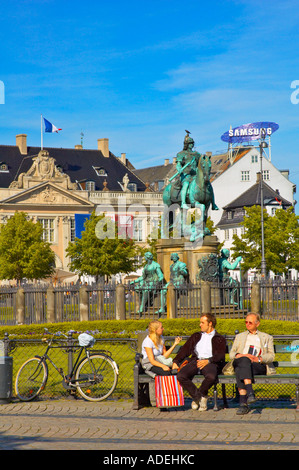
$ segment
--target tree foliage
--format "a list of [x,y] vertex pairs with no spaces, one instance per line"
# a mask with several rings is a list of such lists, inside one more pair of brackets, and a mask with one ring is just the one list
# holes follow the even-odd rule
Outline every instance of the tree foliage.
[[[278,209],[273,217],[269,216],[265,209],[263,213],[264,223],[264,242],[265,258],[267,269],[272,271],[276,274],[286,274],[289,269],[299,269],[299,218],[293,211],[293,207],[286,210]],[[235,256],[242,256],[242,268],[244,271],[255,268],[260,269],[261,265],[262,250],[261,211],[260,206],[245,207],[245,213],[243,224],[245,231],[241,237],[234,235],[232,249]]]
[[44,278],[52,274],[55,261],[55,254],[51,249],[49,244],[43,240],[43,229],[40,223],[35,223],[27,219],[27,214],[23,212],[16,212],[12,217],[8,219],[7,223],[0,226],[0,279],[15,279],[20,281],[24,278],[31,280]]
[[118,237],[117,226],[114,222],[107,223],[106,230],[106,236],[99,237],[97,226],[107,220],[103,215],[97,216],[93,213],[90,218],[84,225],[85,229],[82,233],[82,238],[76,238],[74,242],[70,242],[67,249],[67,254],[71,260],[69,265],[71,270],[81,275],[102,276],[110,276],[119,273],[128,273],[136,269],[136,258],[139,252],[134,240],[127,238],[123,239]]

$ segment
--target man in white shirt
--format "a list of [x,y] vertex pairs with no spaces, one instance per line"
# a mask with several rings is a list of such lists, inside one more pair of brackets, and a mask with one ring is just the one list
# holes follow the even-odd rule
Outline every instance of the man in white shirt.
[[[173,361],[173,368],[178,369],[181,364],[187,359],[187,364],[180,369],[177,376],[179,382],[189,393],[192,398],[192,409],[199,409],[204,412],[207,408],[207,401],[208,391],[211,386],[215,384],[225,362],[226,339],[215,330],[216,320],[214,316],[210,314],[204,314],[200,319],[200,327],[201,331],[193,334],[182,347]],[[192,381],[193,377],[197,374],[204,374],[204,379],[199,389],[196,386]]]
[[233,365],[236,376],[237,385],[240,396],[240,406],[236,414],[242,415],[249,412],[248,404],[253,403],[255,399],[252,383],[254,383],[254,375],[266,375],[269,370],[274,368],[272,362],[275,356],[273,341],[273,337],[258,330],[260,323],[260,318],[258,314],[250,313],[246,317],[245,323],[247,331],[241,333],[236,336],[230,354],[230,358],[233,362]]

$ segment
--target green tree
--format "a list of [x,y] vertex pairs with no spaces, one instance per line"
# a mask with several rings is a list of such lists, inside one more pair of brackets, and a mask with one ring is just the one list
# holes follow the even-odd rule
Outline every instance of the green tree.
[[[67,254],[71,260],[69,265],[71,270],[81,275],[85,274],[93,276],[110,276],[119,273],[128,273],[136,269],[136,258],[139,252],[134,240],[127,238],[126,239],[118,238],[117,229],[117,224],[104,218],[105,215],[97,216],[93,213],[90,218],[84,225],[85,229],[82,233],[82,238],[76,238],[74,242],[70,242],[67,249]],[[99,236],[99,225],[101,225],[101,233]]]
[[35,223],[27,219],[27,214],[23,212],[16,212],[12,217],[8,219],[7,223],[0,226],[0,279],[15,279],[20,282],[24,278],[31,280],[44,278],[52,274],[55,261],[55,254],[51,249],[49,244],[43,240],[43,229],[40,223]]
[[[278,209],[273,217],[269,216],[265,209],[263,213],[264,223],[264,245],[266,265],[268,271],[270,270],[277,274],[287,273],[289,269],[299,269],[299,217],[293,212],[293,208],[289,208],[288,210]],[[261,216],[261,210],[260,206],[244,207],[246,213],[242,224],[245,230],[241,237],[234,235],[232,249],[234,256],[242,256],[242,268],[244,271],[255,268],[260,269],[261,265],[262,251]]]

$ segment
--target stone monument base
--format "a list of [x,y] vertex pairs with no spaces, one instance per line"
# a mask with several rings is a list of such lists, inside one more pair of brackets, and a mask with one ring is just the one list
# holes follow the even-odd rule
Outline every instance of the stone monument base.
[[161,239],[157,240],[157,261],[160,265],[165,277],[166,281],[170,282],[170,266],[172,263],[170,257],[172,253],[177,253],[181,262],[186,263],[189,273],[190,281],[196,283],[196,277],[199,271],[198,260],[211,254],[217,254],[217,249],[219,245],[218,237],[214,236],[206,236],[201,243],[191,242],[187,238],[175,239]]

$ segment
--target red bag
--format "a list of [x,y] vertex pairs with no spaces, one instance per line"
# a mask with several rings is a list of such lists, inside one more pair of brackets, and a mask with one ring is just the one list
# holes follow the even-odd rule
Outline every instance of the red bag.
[[156,406],[164,408],[169,407],[178,407],[184,405],[184,398],[182,386],[179,383],[176,375],[164,376],[160,376],[156,375],[155,378],[155,384]]

